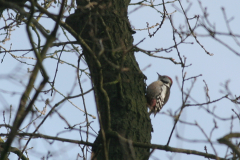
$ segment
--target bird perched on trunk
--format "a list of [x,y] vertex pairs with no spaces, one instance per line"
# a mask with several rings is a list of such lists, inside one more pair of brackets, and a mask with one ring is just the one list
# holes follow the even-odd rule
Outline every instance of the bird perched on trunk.
[[169,98],[170,94],[170,89],[172,85],[172,79],[169,77],[165,75],[161,76],[158,72],[158,80],[151,83],[147,88],[146,96],[147,100],[147,102],[149,109],[150,109],[149,114],[154,113],[154,117],[158,111],[159,112],[162,108],[167,102]]

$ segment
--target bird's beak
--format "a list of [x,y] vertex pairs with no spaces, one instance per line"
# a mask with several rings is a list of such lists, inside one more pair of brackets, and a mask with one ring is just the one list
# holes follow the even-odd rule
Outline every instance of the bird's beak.
[[156,73],[160,76],[162,76],[158,73]]

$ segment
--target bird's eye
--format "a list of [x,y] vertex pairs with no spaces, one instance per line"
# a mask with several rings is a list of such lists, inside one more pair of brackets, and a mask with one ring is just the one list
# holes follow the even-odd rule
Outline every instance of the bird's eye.
[[167,84],[170,83],[166,80],[162,80],[162,82]]

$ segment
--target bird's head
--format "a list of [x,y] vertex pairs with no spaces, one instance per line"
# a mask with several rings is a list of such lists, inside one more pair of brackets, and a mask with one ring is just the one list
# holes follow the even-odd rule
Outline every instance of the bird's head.
[[158,80],[163,82],[163,83],[167,84],[171,87],[173,82],[171,78],[165,75],[163,75],[163,76],[158,73],[157,72],[158,76]]

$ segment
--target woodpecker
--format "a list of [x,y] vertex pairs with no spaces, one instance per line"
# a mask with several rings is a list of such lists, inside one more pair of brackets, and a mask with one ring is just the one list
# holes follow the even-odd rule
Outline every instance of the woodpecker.
[[150,84],[147,88],[146,96],[147,100],[147,104],[149,108],[150,109],[149,114],[154,113],[154,117],[158,111],[159,112],[162,108],[167,102],[169,98],[170,94],[170,89],[172,85],[172,79],[169,77],[165,75],[161,76],[158,72],[158,80]]

